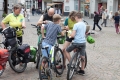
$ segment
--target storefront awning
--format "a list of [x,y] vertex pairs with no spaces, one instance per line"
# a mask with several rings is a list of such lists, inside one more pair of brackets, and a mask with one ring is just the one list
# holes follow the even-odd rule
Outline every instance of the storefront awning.
[[51,3],[47,4],[47,6],[52,6],[61,4],[63,3]]

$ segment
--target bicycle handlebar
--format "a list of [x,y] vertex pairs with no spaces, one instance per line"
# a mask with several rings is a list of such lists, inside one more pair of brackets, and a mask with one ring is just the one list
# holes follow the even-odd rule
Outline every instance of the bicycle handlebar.
[[40,26],[33,24],[30,25],[33,26],[36,28],[40,28]]

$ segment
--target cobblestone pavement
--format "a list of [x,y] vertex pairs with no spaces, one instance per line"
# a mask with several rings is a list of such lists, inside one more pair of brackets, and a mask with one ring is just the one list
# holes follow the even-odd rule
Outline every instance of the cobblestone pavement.
[[[91,35],[95,38],[95,44],[88,44],[87,42],[87,48],[86,46],[88,61],[87,68],[85,70],[86,73],[85,76],[78,75],[74,75],[73,78],[73,80],[120,80],[120,55],[119,57],[120,51],[120,34],[116,34],[115,32],[115,28],[113,27],[102,27],[102,31],[98,31],[100,30],[96,27],[96,29],[95,34]],[[35,64],[33,63],[28,63],[27,69],[22,73],[19,74],[14,72],[9,66],[9,64],[7,64],[7,68],[6,68],[4,73],[3,74],[0,78],[0,80],[38,80],[38,72],[35,68]],[[31,23],[36,24],[39,18],[38,14],[37,16],[31,16],[31,20],[30,22],[26,22],[27,26],[27,28],[23,31],[25,32],[24,37],[24,43],[27,43],[33,46],[36,46],[37,42],[37,40],[36,29],[34,28],[30,25]],[[56,78],[54,75],[56,74],[53,74],[53,80],[66,80],[66,78],[67,70],[65,70],[63,75],[61,76],[63,77]],[[91,25],[91,29],[92,29],[93,21],[92,19],[85,18],[86,21]],[[62,45],[61,46],[62,48]]]

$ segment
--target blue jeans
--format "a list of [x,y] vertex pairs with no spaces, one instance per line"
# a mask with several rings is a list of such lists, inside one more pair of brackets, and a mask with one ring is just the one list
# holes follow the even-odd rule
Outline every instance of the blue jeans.
[[[48,53],[50,53],[50,51],[52,47],[53,46],[45,42],[42,42],[42,47],[47,47],[45,46],[50,47],[48,49]],[[48,55],[46,49],[42,49],[42,57],[45,57],[43,56],[48,57]]]

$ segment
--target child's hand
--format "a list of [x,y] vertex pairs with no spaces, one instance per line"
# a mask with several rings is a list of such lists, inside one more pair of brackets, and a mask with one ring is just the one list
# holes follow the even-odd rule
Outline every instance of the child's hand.
[[69,38],[72,38],[70,35]]
[[44,36],[42,36],[42,38],[47,38]]

